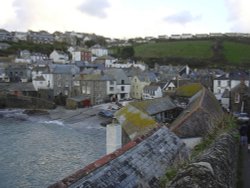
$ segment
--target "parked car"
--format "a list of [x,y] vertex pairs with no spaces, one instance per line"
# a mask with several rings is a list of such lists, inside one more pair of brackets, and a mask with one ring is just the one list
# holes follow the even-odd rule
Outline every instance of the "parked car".
[[244,113],[237,112],[233,113],[234,117],[238,119],[236,120],[243,121],[249,121],[250,119],[247,113]]
[[97,114],[103,117],[112,118],[114,114],[114,112],[109,110],[102,110]]
[[112,119],[109,119],[100,123],[101,126],[106,127],[107,125],[112,123]]
[[241,121],[249,121],[249,117],[247,113],[240,113],[237,119]]

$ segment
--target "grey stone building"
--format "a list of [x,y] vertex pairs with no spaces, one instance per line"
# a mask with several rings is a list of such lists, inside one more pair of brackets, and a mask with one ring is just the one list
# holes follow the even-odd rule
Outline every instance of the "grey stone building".
[[67,96],[71,96],[72,94],[73,82],[74,78],[79,72],[79,68],[74,65],[61,65],[57,64],[50,67],[50,70],[53,75],[53,80],[52,78],[54,93],[55,97],[56,96],[60,94]]
[[101,74],[93,74],[91,75],[82,75],[75,78],[74,85],[73,93],[75,96],[80,95],[84,95],[89,96],[89,97],[91,100],[91,104],[94,105],[100,104],[105,102],[109,101],[108,91],[107,90],[107,86],[110,80],[113,80],[109,76]]

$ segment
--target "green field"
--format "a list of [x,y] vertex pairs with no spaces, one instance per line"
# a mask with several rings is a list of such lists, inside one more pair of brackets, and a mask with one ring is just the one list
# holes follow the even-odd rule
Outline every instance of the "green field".
[[211,47],[213,42],[211,41],[168,41],[170,42],[152,43],[135,46],[134,51],[135,49],[135,57],[150,58],[158,58],[171,57],[192,58],[211,58],[213,54]]
[[231,42],[225,41],[223,44],[223,53],[227,61],[231,64],[237,64],[235,65],[242,63],[249,63],[250,61],[250,46],[249,44],[245,44],[241,43]]

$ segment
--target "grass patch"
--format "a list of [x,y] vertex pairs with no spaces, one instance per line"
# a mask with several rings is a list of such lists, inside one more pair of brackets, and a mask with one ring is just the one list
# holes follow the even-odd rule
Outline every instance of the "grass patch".
[[227,60],[228,61],[233,64],[237,65],[245,62],[249,62],[250,60],[250,45],[248,44],[246,44],[234,42],[225,41],[224,43],[223,41],[223,48],[224,46],[223,53],[224,55]]
[[203,40],[205,41],[174,41],[155,43],[151,43],[135,46],[134,51],[135,49],[135,57],[150,58],[154,58],[173,57],[194,58],[208,58],[212,57],[213,53],[211,49],[212,43],[212,41],[207,41]]

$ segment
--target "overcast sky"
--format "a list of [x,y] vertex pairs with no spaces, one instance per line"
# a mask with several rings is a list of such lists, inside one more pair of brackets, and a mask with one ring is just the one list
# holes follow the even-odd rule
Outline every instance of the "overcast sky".
[[93,33],[107,37],[116,38],[126,38],[165,35],[186,33],[190,33],[231,32],[246,32],[250,33],[250,0],[1,0],[0,13],[0,27],[9,31],[46,30],[50,32],[59,31],[71,31]]

